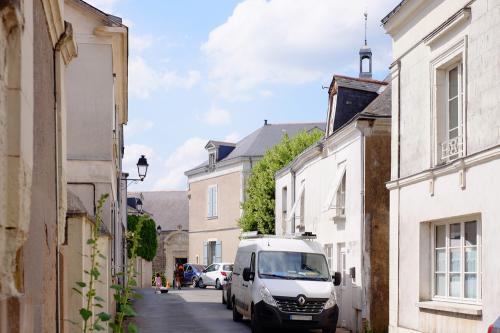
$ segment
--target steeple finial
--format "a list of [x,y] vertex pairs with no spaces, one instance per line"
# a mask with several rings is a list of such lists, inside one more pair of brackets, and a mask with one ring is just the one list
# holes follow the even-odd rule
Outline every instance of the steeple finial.
[[364,12],[365,26],[365,33],[364,44],[366,47],[367,43],[367,17],[368,15],[366,7]]

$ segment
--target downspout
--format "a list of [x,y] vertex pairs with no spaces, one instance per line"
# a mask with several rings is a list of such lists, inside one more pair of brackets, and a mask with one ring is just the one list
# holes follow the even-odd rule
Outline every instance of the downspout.
[[[362,319],[367,317],[367,298],[368,282],[365,276],[365,254],[366,252],[364,247],[366,242],[365,235],[366,237],[365,218],[365,138],[366,138],[358,120],[356,123],[355,128],[359,131],[360,135],[360,159],[361,163],[360,174],[360,198],[361,212],[360,216],[361,228],[361,236],[360,238],[361,242],[360,246],[361,250],[361,267],[360,271],[357,275],[361,276],[362,288],[362,308],[361,315]],[[369,258],[367,263],[369,266]]]
[[[291,192],[292,198],[291,197],[292,208],[295,203],[296,197],[295,189],[296,191],[296,172],[295,172],[292,167],[290,171],[291,175]],[[295,232],[295,216],[291,217],[293,217],[290,219],[291,225],[290,224],[291,230],[291,234],[294,234]],[[294,211],[293,213],[292,211],[291,214],[295,215]],[[293,229],[292,227],[293,225]]]
[[58,88],[60,68],[59,66],[60,60],[60,51],[61,47],[71,36],[71,31],[65,23],[65,29],[60,36],[54,47],[53,54],[53,82],[54,104],[54,118],[55,130],[54,134],[55,144],[54,146],[55,150],[55,187],[56,229],[56,314],[55,318],[56,322],[56,333],[61,332],[60,324],[61,320],[60,319],[61,312],[60,307],[61,288],[60,279],[60,241],[59,236],[60,222],[60,214],[59,210],[61,194],[60,191],[59,183],[62,179],[59,171],[59,161],[61,157],[59,153],[59,143],[58,139],[59,129],[61,125],[58,118],[58,111],[62,111],[61,107],[58,103],[58,99],[59,95]]
[[[400,132],[401,124],[401,101],[401,60],[397,60],[398,71],[397,69],[398,77],[398,95],[397,104],[398,126],[398,173],[397,175],[399,180],[401,176],[400,170],[401,148],[401,136]],[[398,328],[399,325],[399,288],[400,266],[400,249],[399,245],[400,239],[400,225],[401,215],[400,211],[401,207],[400,202],[400,187],[398,186],[397,194],[398,192],[397,225],[398,230],[397,235],[397,242],[398,246],[397,251],[397,285],[398,285],[397,290],[398,294],[397,299],[396,324]]]

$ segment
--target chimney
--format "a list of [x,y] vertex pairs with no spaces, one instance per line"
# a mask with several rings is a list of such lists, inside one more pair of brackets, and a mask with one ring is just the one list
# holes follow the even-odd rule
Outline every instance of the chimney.
[[266,119],[264,119],[264,125],[268,125],[268,120]]

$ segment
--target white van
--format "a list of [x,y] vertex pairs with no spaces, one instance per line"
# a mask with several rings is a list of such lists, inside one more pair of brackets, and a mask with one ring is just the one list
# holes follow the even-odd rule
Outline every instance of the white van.
[[324,333],[335,333],[339,311],[336,301],[334,285],[340,285],[340,274],[336,273],[334,277],[330,276],[326,259],[320,244],[309,235],[305,237],[291,237],[287,238],[271,236],[255,236],[254,238],[241,240],[236,256],[232,279],[232,289],[233,321],[241,321],[244,316],[251,319],[252,332],[263,332],[267,327],[279,328],[288,327],[309,329],[318,328],[322,329]]

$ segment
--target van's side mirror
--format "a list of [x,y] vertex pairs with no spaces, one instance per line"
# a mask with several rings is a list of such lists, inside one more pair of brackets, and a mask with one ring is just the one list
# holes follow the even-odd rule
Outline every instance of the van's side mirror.
[[243,269],[243,274],[242,272],[243,279],[244,281],[248,281],[252,280],[253,282],[254,278],[254,273],[252,272],[251,271],[249,267],[247,267]]
[[333,276],[332,275],[333,281],[334,286],[339,286],[341,283],[342,277],[340,272],[335,272]]

